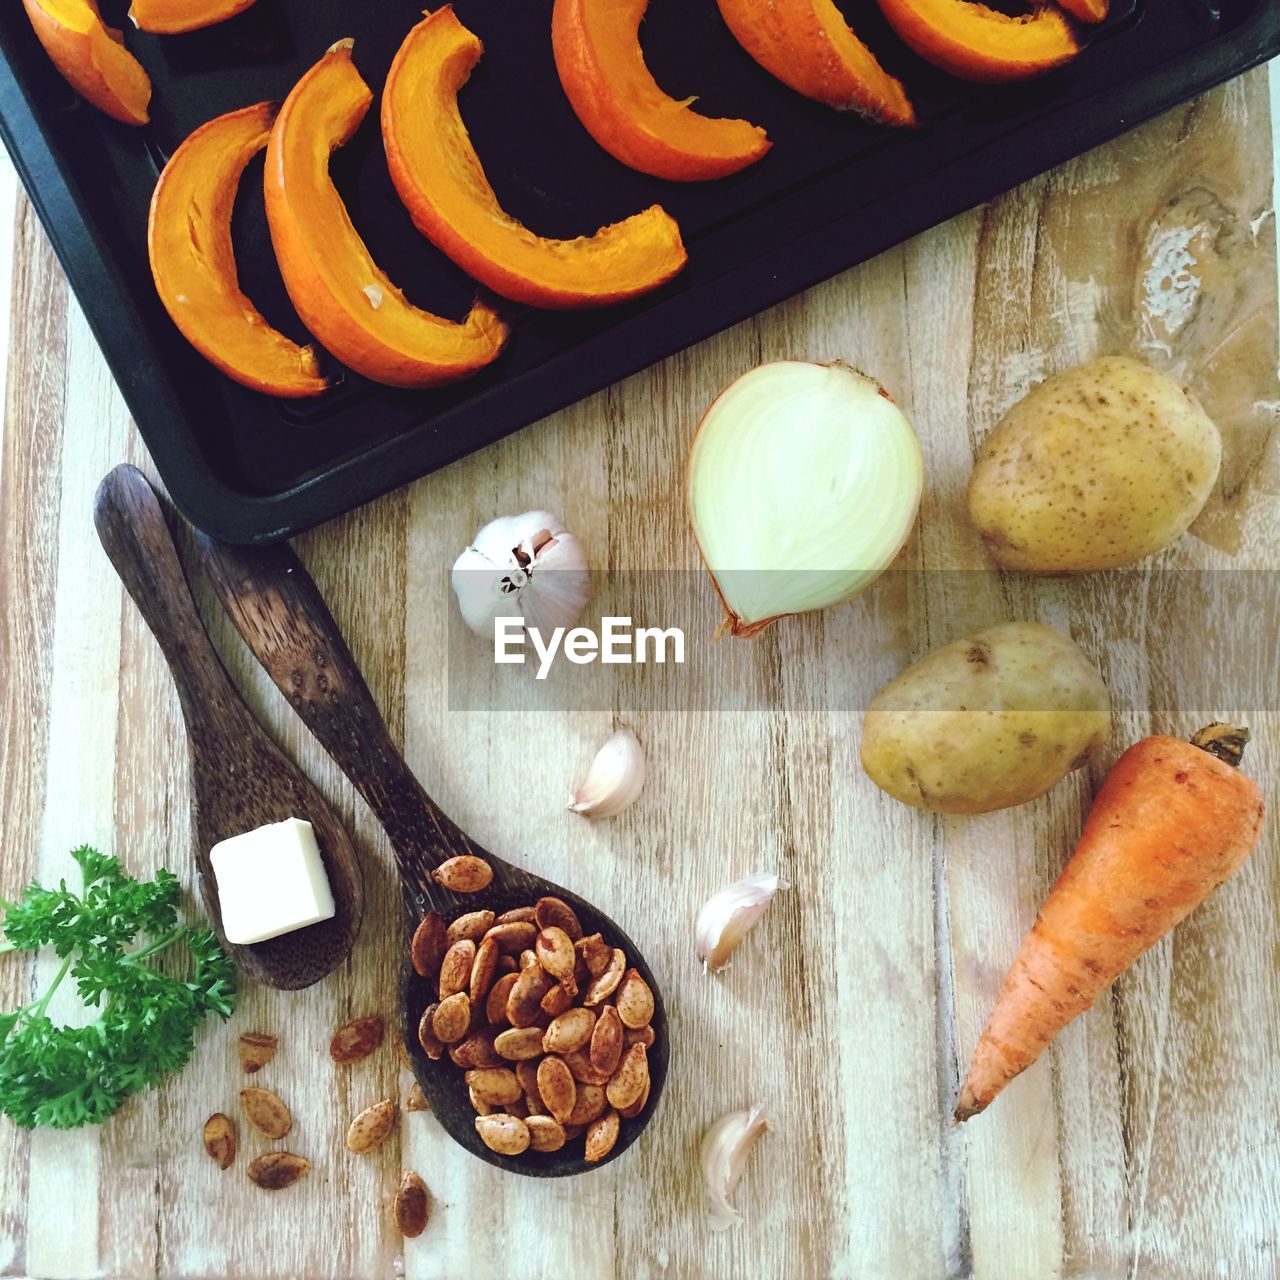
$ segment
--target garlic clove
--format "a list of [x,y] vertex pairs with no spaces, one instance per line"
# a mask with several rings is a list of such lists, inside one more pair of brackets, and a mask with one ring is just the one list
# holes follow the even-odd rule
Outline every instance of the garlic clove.
[[776,875],[768,873],[754,873],[723,889],[707,901],[699,911],[695,925],[695,946],[697,958],[702,961],[706,972],[718,972],[726,966],[733,952],[745,936],[763,917],[780,887],[785,887]]
[[496,617],[522,617],[527,625],[545,631],[572,626],[580,616],[589,595],[590,583],[585,549],[575,536],[564,529],[560,518],[547,511],[536,511],[513,517],[499,517],[483,527],[453,565],[451,581],[463,617],[469,628],[482,638],[493,639]]
[[750,1151],[756,1139],[767,1126],[766,1108],[757,1103],[748,1110],[730,1112],[714,1122],[703,1137],[700,1153],[700,1160],[710,1206],[711,1227],[715,1230],[724,1230],[741,1222],[742,1216],[729,1200],[739,1183]]
[[646,755],[634,733],[628,729],[620,729],[608,738],[597,753],[581,786],[569,796],[568,808],[572,811],[590,817],[610,817],[619,814],[637,799],[643,787],[646,770]]

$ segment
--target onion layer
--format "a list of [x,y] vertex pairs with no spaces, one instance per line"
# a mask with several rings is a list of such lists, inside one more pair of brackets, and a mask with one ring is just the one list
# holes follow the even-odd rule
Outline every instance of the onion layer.
[[688,497],[695,536],[726,613],[726,627],[733,636],[752,637],[780,617],[825,608],[857,596],[889,566],[907,540],[915,520],[924,478],[920,446],[909,420],[877,382],[845,364],[780,361],[756,367],[726,388],[707,411],[695,436],[689,458]]

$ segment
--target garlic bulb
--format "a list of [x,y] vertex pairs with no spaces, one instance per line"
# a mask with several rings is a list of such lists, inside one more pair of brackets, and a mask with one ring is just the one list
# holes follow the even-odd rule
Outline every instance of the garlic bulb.
[[481,529],[453,566],[451,582],[464,619],[475,634],[492,640],[495,618],[522,616],[528,626],[544,631],[572,625],[581,614],[589,593],[589,575],[585,552],[580,542],[563,528],[560,519],[548,512],[538,511],[493,520]]
[[754,368],[725,389],[706,412],[690,448],[687,495],[695,535],[726,615],[725,626],[733,636],[752,637],[782,616],[820,609],[845,601],[867,588],[894,560],[914,526],[923,483],[922,453],[911,423],[877,382],[847,365],[781,361]]
[[570,795],[568,806],[571,811],[590,817],[607,817],[619,814],[637,799],[643,787],[646,769],[646,759],[642,746],[630,729],[620,729],[608,738],[597,753],[581,786]]
[[732,953],[745,936],[762,918],[782,884],[776,874],[754,873],[720,891],[707,901],[700,910],[695,925],[695,947],[697,958],[702,961],[706,972],[718,972],[726,966]]
[[700,1159],[710,1205],[711,1225],[714,1230],[724,1230],[742,1221],[742,1216],[729,1200],[741,1177],[751,1148],[759,1134],[767,1127],[766,1109],[758,1103],[749,1110],[731,1112],[716,1120],[705,1134],[701,1145]]

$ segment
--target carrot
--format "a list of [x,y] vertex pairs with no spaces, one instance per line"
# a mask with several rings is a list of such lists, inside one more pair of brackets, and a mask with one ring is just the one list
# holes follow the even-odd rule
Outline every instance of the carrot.
[[1089,1007],[1114,979],[1235,873],[1259,841],[1265,805],[1256,783],[1237,770],[1249,731],[1215,723],[1189,742],[1161,736],[1149,737],[1130,747],[1118,760],[1096,798],[1075,851],[1051,891],[1004,980],[978,1044],[955,1111],[956,1121],[966,1120],[985,1109],[1006,1084],[1033,1063],[1063,1026]]

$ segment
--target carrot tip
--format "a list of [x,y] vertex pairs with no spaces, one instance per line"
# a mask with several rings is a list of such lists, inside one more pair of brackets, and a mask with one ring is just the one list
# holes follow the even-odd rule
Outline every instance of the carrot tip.
[[955,1124],[961,1124],[985,1110],[987,1103],[979,1100],[966,1086],[962,1090],[956,1107],[953,1114]]

